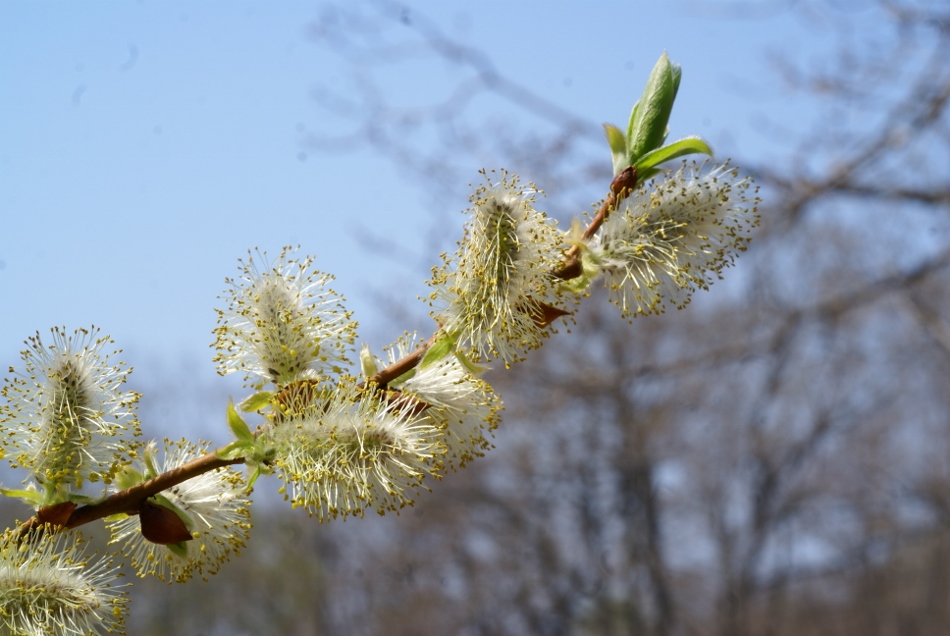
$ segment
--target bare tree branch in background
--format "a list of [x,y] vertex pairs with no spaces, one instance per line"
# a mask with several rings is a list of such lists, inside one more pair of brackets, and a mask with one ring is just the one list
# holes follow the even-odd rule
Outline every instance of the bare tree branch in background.
[[[563,206],[561,211],[586,209],[592,198],[590,184],[610,181],[610,166],[603,162],[603,132],[598,122],[585,121],[504,76],[485,52],[456,42],[422,14],[392,2],[376,2],[363,5],[333,5],[324,8],[309,32],[314,42],[339,56],[349,69],[349,86],[327,81],[314,89],[314,97],[323,110],[341,121],[332,134],[323,130],[308,130],[302,140],[307,147],[324,152],[345,152],[368,146],[390,159],[400,171],[424,184],[433,207],[466,198],[473,156],[492,166],[502,161],[512,172],[550,176],[548,193]],[[417,64],[446,80],[430,83],[432,102],[398,105],[389,102],[385,87],[391,75],[399,76]],[[366,227],[358,229],[365,242],[378,252],[394,252],[403,262],[412,261],[419,253],[392,247],[391,237],[379,237]],[[439,245],[447,232],[451,234],[450,218],[434,216],[428,229],[429,243]],[[426,272],[432,263],[419,262],[419,268]],[[350,128],[349,133],[337,134],[338,128]],[[524,117],[512,117],[512,109]],[[531,123],[521,127],[521,118]]]

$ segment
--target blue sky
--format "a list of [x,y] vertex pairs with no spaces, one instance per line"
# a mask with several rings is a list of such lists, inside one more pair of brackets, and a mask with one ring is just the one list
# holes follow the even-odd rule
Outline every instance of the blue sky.
[[[406,303],[423,291],[420,280],[361,247],[347,219],[356,215],[365,226],[410,247],[421,223],[428,223],[424,192],[387,159],[365,149],[349,153],[318,153],[302,146],[302,131],[336,132],[348,129],[321,110],[312,96],[316,85],[346,86],[350,70],[306,31],[326,4],[317,2],[3,2],[0,12],[0,368],[16,364],[23,339],[40,329],[97,325],[114,337],[138,372],[145,360],[171,364],[183,357],[207,362],[190,371],[204,379],[214,373],[208,348],[224,277],[236,274],[236,259],[255,246],[276,255],[282,245],[301,245],[322,270],[333,273],[357,318],[370,332],[384,320],[372,296],[374,288],[406,289]],[[781,90],[766,61],[766,50],[786,51],[803,58],[822,49],[809,38],[808,24],[763,2],[740,19],[715,17],[718,9],[734,9],[733,2],[508,2],[408,3],[409,11],[423,12],[458,41],[483,49],[503,75],[597,126],[606,120],[622,125],[654,61],[664,49],[685,68],[672,126],[672,137],[700,133],[724,155],[767,156],[776,142],[758,133],[764,116],[792,129],[808,118]],[[448,89],[451,71],[435,68],[432,72],[390,76],[386,99],[407,104]],[[452,213],[467,206],[468,183],[458,183],[459,199]],[[480,168],[504,167],[472,163],[470,180]],[[451,249],[457,236],[445,236],[443,249]]]

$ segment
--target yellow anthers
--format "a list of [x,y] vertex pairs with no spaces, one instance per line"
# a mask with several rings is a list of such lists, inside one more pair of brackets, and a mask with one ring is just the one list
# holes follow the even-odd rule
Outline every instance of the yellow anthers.
[[305,379],[288,383],[280,388],[274,398],[275,410],[273,418],[276,423],[299,416],[308,411],[319,399],[321,395],[325,395],[330,389],[328,385],[323,384],[319,381]]
[[725,164],[706,171],[703,165],[687,165],[664,180],[649,183],[623,201],[619,209],[612,212],[591,243],[586,262],[605,277],[611,300],[621,308],[625,317],[663,313],[667,307],[683,308],[689,302],[693,291],[707,288],[749,243],[751,230],[758,222],[756,190],[750,178],[740,178],[737,170]]
[[332,393],[315,393],[309,406],[269,428],[266,434],[277,449],[275,461],[279,476],[290,488],[289,498],[294,507],[303,507],[323,521],[340,516],[361,515],[371,507],[381,514],[410,505],[415,492],[424,488],[423,479],[440,473],[445,448],[440,441],[440,432],[430,421],[418,414],[408,402],[388,402],[348,381],[340,381]]
[[137,445],[132,438],[141,434],[134,410],[140,397],[136,392],[121,390],[131,370],[124,368],[124,363],[110,364],[109,360],[120,351],[103,355],[102,350],[114,342],[95,328],[77,330],[71,334],[58,327],[52,329],[52,344],[46,345],[38,333],[27,341],[28,348],[21,353],[25,368],[8,379],[1,392],[9,404],[0,406],[0,422],[8,431],[0,440],[8,452],[12,465],[28,469],[37,481],[51,491],[66,489],[79,490],[85,482],[110,481],[118,467],[128,462]]
[[[112,536],[111,543],[123,543],[123,553],[128,556],[139,576],[153,575],[166,582],[185,582],[197,573],[204,579],[217,573],[222,564],[245,545],[250,529],[250,502],[245,495],[245,483],[242,474],[230,468],[219,468],[190,479],[158,494],[187,518],[185,523],[194,540],[168,546],[149,542],[142,536],[139,516],[131,516],[109,523]],[[147,466],[152,465],[158,473],[167,472],[203,455],[207,450],[207,445],[199,447],[184,440],[177,441],[165,440],[164,457],[161,463],[156,462],[154,443],[147,448],[142,474],[146,479],[154,476]]]
[[[390,383],[390,388],[398,389],[404,395],[428,406],[420,413],[436,428],[441,431],[442,440],[447,450],[444,462],[448,468],[459,469],[492,447],[490,440],[491,434],[498,426],[503,405],[488,383],[480,379],[466,368],[456,355],[449,355],[423,368],[417,367],[414,373],[404,380]],[[387,349],[389,365],[404,357],[417,347],[416,337],[406,334]]]
[[110,558],[92,561],[86,550],[86,541],[78,531],[57,531],[49,526],[35,528],[24,536],[10,529],[0,537],[0,634],[44,634],[70,636],[123,632],[127,601],[126,592],[113,582],[120,574]]
[[349,363],[345,355],[356,339],[356,323],[350,320],[351,313],[344,310],[342,297],[325,286],[334,278],[312,268],[313,258],[309,257],[299,260],[290,257],[291,248],[285,248],[272,265],[261,252],[250,252],[246,263],[241,261],[242,274],[237,280],[227,279],[229,287],[223,298],[229,302],[226,309],[218,309],[218,327],[214,330],[217,353],[214,358],[221,375],[241,371],[250,385],[260,389],[268,383],[282,384],[305,378],[316,379],[338,371]]
[[521,186],[517,177],[502,173],[500,182],[493,185],[485,172],[487,183],[477,188],[471,199],[473,206],[468,211],[470,217],[458,250],[452,257],[445,257],[443,266],[435,270],[429,284],[435,288],[431,303],[436,307],[433,316],[447,333],[458,337],[459,347],[478,361],[497,357],[508,365],[523,358],[524,352],[538,347],[549,332],[541,319],[543,307],[563,305],[552,271],[560,264],[564,238],[553,221],[533,207],[535,190],[533,185]]

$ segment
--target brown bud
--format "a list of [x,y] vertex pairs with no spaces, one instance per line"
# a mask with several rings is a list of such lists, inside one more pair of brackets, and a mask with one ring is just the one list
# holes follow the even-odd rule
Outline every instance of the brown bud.
[[635,166],[628,166],[619,173],[613,180],[610,187],[610,192],[622,199],[635,189],[637,181],[637,172]]
[[583,274],[583,269],[575,253],[572,253],[561,268],[552,273],[554,276],[562,280],[568,280],[579,277]]
[[149,500],[144,500],[139,512],[142,535],[147,540],[153,543],[164,545],[174,544],[193,539],[182,519],[173,511]]
[[298,415],[306,411],[319,396],[321,389],[319,380],[312,379],[294,380],[282,387],[276,396],[275,400],[277,404],[277,417],[278,421]]
[[395,389],[388,389],[385,393],[386,399],[392,404],[401,408],[405,408],[413,415],[419,415],[432,406],[423,400]]
[[546,327],[560,317],[571,314],[571,312],[543,303],[538,303],[537,307],[538,311],[532,314],[532,318],[537,325],[542,328]]
[[65,526],[77,504],[73,502],[62,502],[60,503],[51,505],[40,508],[36,514],[37,520],[42,524],[49,524],[55,526]]

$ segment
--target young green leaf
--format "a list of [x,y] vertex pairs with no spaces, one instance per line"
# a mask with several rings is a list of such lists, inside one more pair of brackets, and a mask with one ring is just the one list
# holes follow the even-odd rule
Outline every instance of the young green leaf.
[[363,343],[361,347],[359,356],[361,365],[361,369],[364,377],[369,378],[375,375],[378,371],[378,366],[374,357],[368,345]]
[[626,165],[627,158],[626,139],[622,131],[614,125],[605,123],[603,125],[611,151],[614,174],[618,174]]
[[254,451],[255,447],[254,443],[246,440],[237,440],[219,449],[215,449],[215,455],[220,459],[228,461],[248,456]]
[[259,464],[254,470],[248,479],[247,484],[246,491],[251,492],[255,483],[262,473],[261,472]]
[[665,51],[660,57],[653,69],[648,80],[642,96],[632,114],[628,129],[628,138],[627,142],[630,164],[636,163],[643,155],[659,147],[665,139],[667,132],[667,126],[681,78],[681,70],[679,66],[671,63]]
[[248,397],[240,403],[239,407],[242,412],[255,412],[260,410],[269,405],[275,394],[271,391],[261,391]]
[[478,365],[473,362],[462,352],[456,351],[455,355],[459,361],[468,372],[476,376],[488,370],[487,366]]
[[457,337],[449,335],[436,340],[427,350],[419,364],[419,368],[423,369],[447,356],[453,349],[456,343]]
[[626,133],[626,138],[628,141],[633,138],[633,129],[637,118],[640,101],[638,100],[634,105],[631,110],[630,117],[629,115],[628,125]]
[[8,497],[20,499],[34,508],[38,508],[43,504],[44,494],[35,490],[20,490],[0,488],[0,495]]
[[188,559],[188,554],[187,545],[185,542],[183,542],[165,545],[167,549],[177,556],[183,559]]
[[655,167],[670,160],[696,153],[712,156],[712,149],[701,138],[693,136],[678,140],[662,147],[646,153],[636,162],[635,167],[640,180],[644,181],[657,172]]
[[412,378],[416,375],[417,369],[413,368],[402,374],[397,377],[388,383],[388,386],[392,388],[397,387]]
[[227,418],[229,427],[239,441],[253,441],[253,436],[247,425],[234,408],[233,402],[229,400],[227,411]]
[[129,466],[125,466],[115,475],[115,483],[119,490],[125,490],[141,483],[145,480],[145,476],[140,472]]

